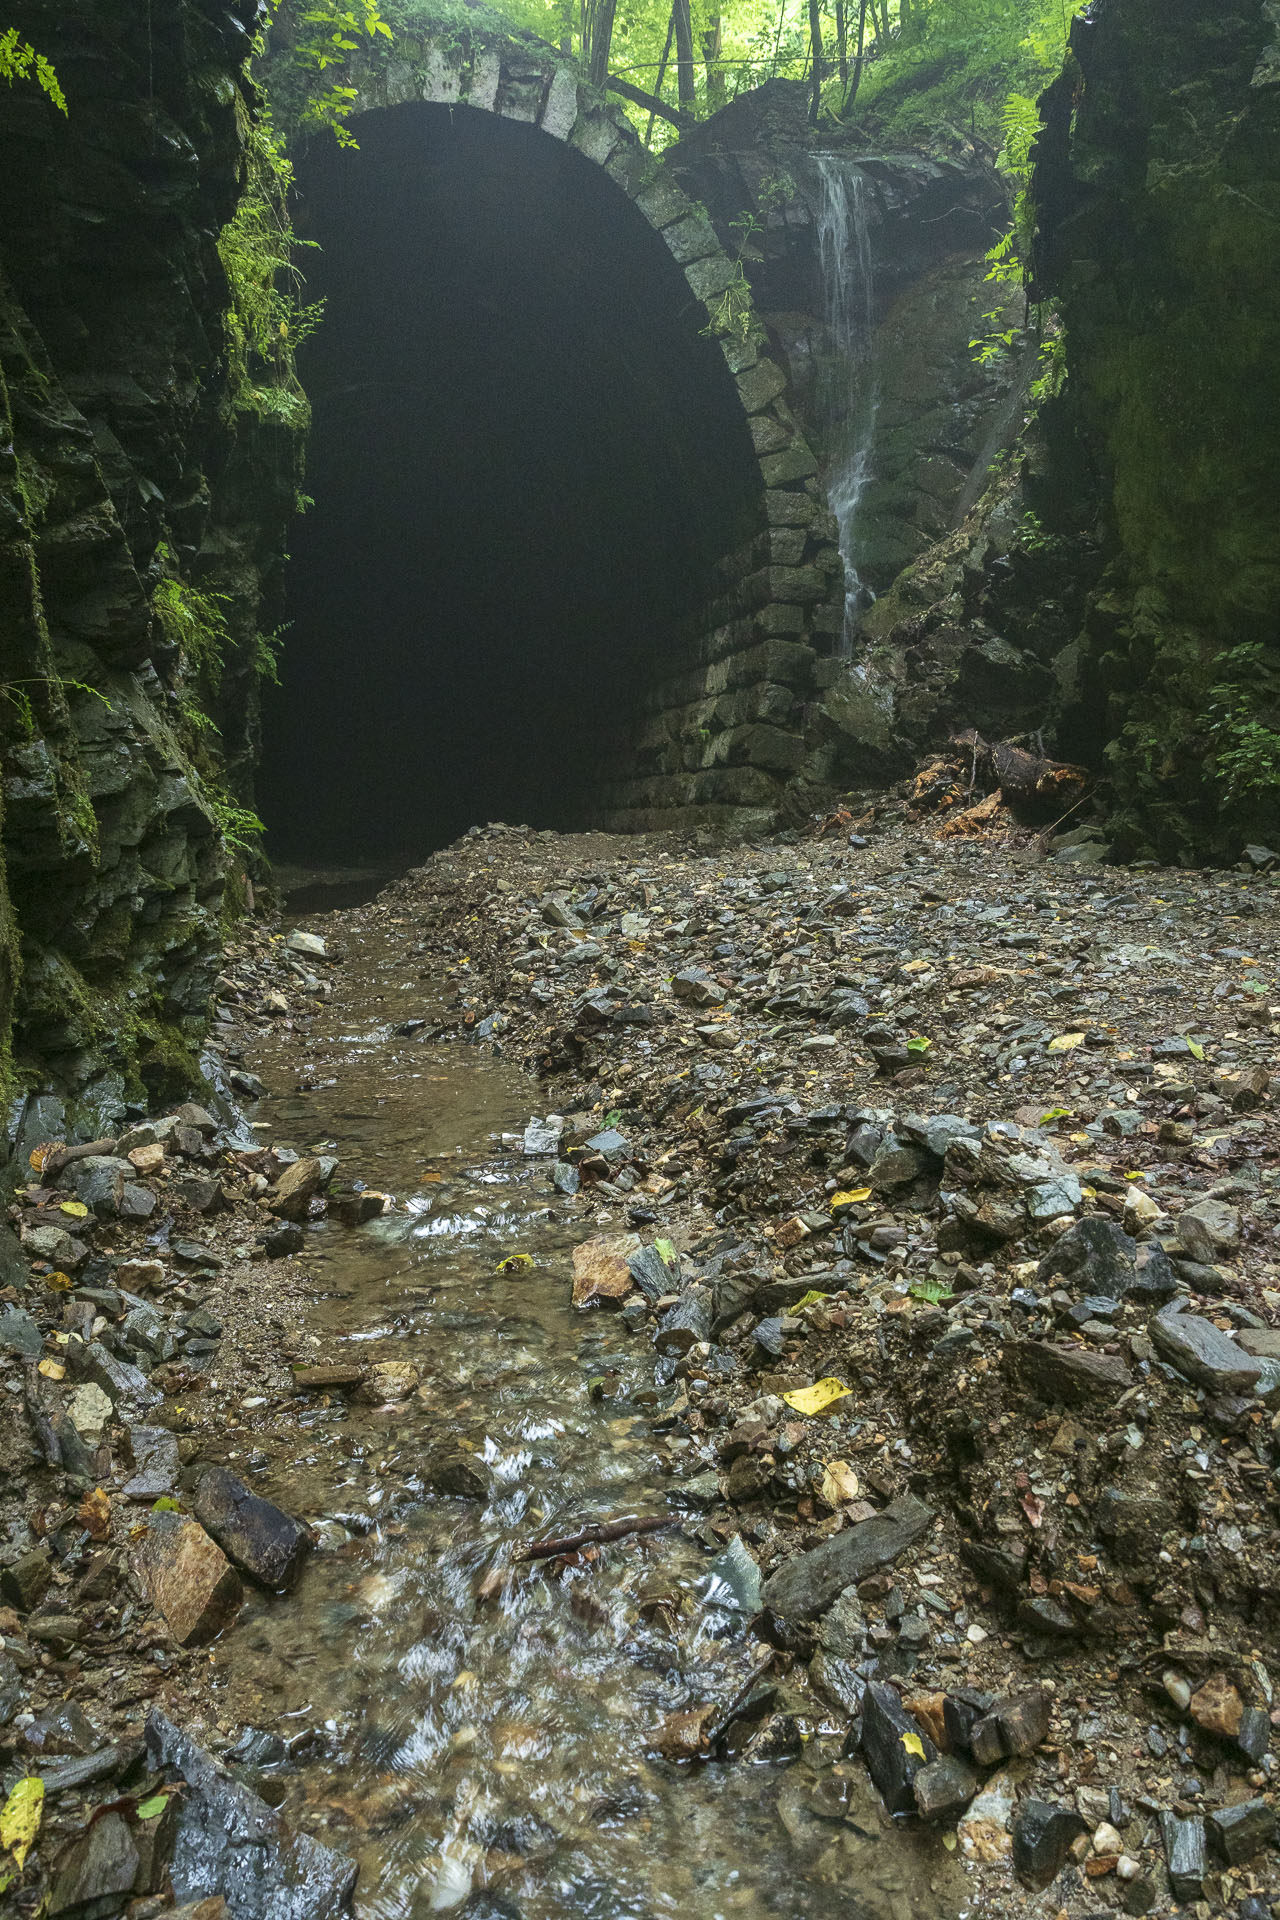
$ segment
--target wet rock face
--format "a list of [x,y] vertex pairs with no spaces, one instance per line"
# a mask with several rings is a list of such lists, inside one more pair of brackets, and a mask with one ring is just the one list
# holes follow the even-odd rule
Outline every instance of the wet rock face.
[[[858,516],[858,575],[878,592],[951,525],[976,469],[985,468],[996,448],[1015,369],[977,366],[969,342],[984,330],[995,296],[986,281],[985,249],[1005,220],[1003,200],[988,170],[919,152],[863,153],[841,148],[841,163],[862,175],[866,197],[872,274],[874,336],[865,376],[879,394],[872,477]],[[720,232],[749,208],[759,225],[758,256],[746,261],[755,300],[790,374],[793,396],[820,452],[824,436],[822,386],[832,347],[826,337],[818,229],[822,192],[800,85],[776,80],[736,102],[712,121],[683,135],[668,164],[687,190],[707,206]]]
[[[0,702],[4,774],[3,851],[16,930],[0,957],[0,1041],[15,1019],[18,1057],[39,1059],[103,1130],[130,1091],[174,1092],[189,1070],[214,975],[225,858],[210,801],[177,722],[176,657],[152,611],[156,581],[174,568],[222,599],[229,636],[218,717],[230,761],[242,758],[252,723],[249,637],[275,619],[265,603],[294,489],[293,437],[230,406],[223,354],[227,283],[214,240],[236,208],[249,106],[242,75],[257,11],[247,1],[169,0],[152,22],[97,0],[70,9],[30,0],[10,13],[15,28],[52,60],[70,103],[64,119],[34,86],[5,87],[0,104],[0,617],[5,636],[3,676],[25,692]],[[145,1027],[137,1010],[157,990]]]
[[[1274,608],[1280,565],[1274,486],[1280,430],[1275,407],[1258,405],[1280,351],[1280,296],[1272,211],[1280,179],[1280,53],[1274,8],[1259,0],[1231,0],[1209,9],[1157,0],[1103,0],[1073,24],[1071,67],[1047,94],[1048,129],[1038,146],[1035,192],[1041,238],[1036,268],[1040,291],[1055,296],[1065,320],[1069,374],[1060,420],[1101,474],[1112,567],[1090,601],[1083,636],[1074,727],[1113,738],[1128,719],[1138,724],[1114,759],[1113,774],[1134,826],[1166,857],[1275,837],[1275,788],[1254,794],[1256,808],[1219,821],[1218,796],[1207,779],[1202,713],[1209,686],[1225,679],[1218,653],[1256,642],[1275,664]],[[1052,458],[1059,471],[1074,455],[1065,443]],[[1143,769],[1164,762],[1159,789]]]

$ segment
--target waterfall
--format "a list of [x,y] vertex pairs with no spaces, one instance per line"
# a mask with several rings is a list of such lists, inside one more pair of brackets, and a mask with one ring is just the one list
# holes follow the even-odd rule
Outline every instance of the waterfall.
[[859,508],[869,481],[879,395],[869,369],[873,316],[873,279],[866,182],[857,166],[832,153],[814,155],[821,183],[817,223],[828,359],[820,382],[819,401],[827,431],[828,499],[838,525],[838,544],[844,563],[846,589],[842,657],[850,658],[857,615],[872,597],[858,574],[856,526]]

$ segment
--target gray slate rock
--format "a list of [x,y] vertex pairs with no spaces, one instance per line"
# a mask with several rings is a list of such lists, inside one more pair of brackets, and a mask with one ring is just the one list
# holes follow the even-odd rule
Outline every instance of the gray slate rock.
[[761,1610],[762,1578],[759,1566],[740,1536],[735,1533],[726,1547],[710,1564],[704,1580],[704,1598],[708,1604],[739,1612],[752,1618]]
[[59,1853],[55,1864],[53,1888],[45,1911],[50,1920],[73,1913],[81,1917],[118,1912],[117,1898],[132,1891],[141,1861],[128,1825],[120,1813],[110,1812],[97,1819]]
[[695,1344],[710,1339],[713,1309],[713,1296],[708,1288],[695,1284],[690,1286],[678,1301],[659,1320],[654,1336],[654,1344],[660,1354],[684,1354]]
[[921,1772],[938,1759],[938,1749],[902,1706],[896,1690],[880,1682],[870,1681],[864,1694],[861,1745],[871,1776],[890,1813],[914,1812],[918,1807],[913,1783]]
[[916,1809],[923,1819],[952,1823],[960,1818],[978,1790],[978,1775],[964,1760],[954,1755],[944,1755],[917,1770],[912,1783]]
[[34,1319],[21,1308],[8,1306],[0,1314],[0,1350],[16,1354],[27,1359],[38,1359],[43,1349],[43,1337]]
[[1159,1816],[1171,1889],[1176,1900],[1197,1900],[1202,1896],[1203,1882],[1207,1867],[1205,1823],[1200,1815],[1184,1817],[1167,1810]]
[[1149,1332],[1157,1352],[1184,1377],[1217,1393],[1251,1393],[1263,1374],[1260,1363],[1210,1322],[1197,1316],[1167,1309],[1150,1320]]
[[1217,1851],[1229,1865],[1242,1865],[1275,1839],[1277,1817],[1275,1807],[1259,1798],[1209,1812],[1208,1830]]
[[762,1605],[778,1620],[808,1621],[822,1615],[845,1589],[893,1562],[934,1524],[934,1511],[912,1495],[901,1496],[882,1512],[837,1534],[812,1550],[792,1556],[764,1583]]
[[193,1510],[201,1524],[237,1567],[265,1586],[277,1590],[291,1590],[313,1545],[309,1530],[271,1502],[253,1493],[239,1478],[224,1467],[212,1467],[202,1475],[195,1492]]
[[1133,1383],[1129,1371],[1117,1356],[1099,1353],[1075,1345],[1063,1346],[1029,1340],[1012,1343],[1005,1351],[1005,1363],[1021,1383],[1044,1400],[1076,1404],[1114,1400]]
[[1015,1870],[1023,1880],[1036,1887],[1046,1887],[1064,1865],[1072,1842],[1085,1830],[1085,1822],[1075,1810],[1029,1798],[1021,1804],[1015,1816],[1012,1832],[1012,1856]]
[[179,1449],[177,1435],[162,1427],[135,1426],[127,1430],[135,1471],[122,1490],[126,1499],[150,1501],[171,1492],[179,1472]]
[[1036,1286],[1044,1289],[1059,1283],[1077,1291],[1123,1299],[1128,1296],[1156,1303],[1171,1298],[1177,1289],[1177,1277],[1165,1251],[1154,1243],[1139,1244],[1108,1216],[1095,1213],[1077,1222],[1042,1260],[1036,1274]]
[[223,1895],[235,1920],[338,1920],[350,1914],[358,1864],[303,1834],[287,1830],[279,1813],[246,1788],[225,1777],[213,1759],[156,1709],[146,1722],[147,1745],[154,1767],[174,1770],[189,1789],[179,1799],[176,1842],[170,1874],[177,1902],[194,1901],[215,1893]]

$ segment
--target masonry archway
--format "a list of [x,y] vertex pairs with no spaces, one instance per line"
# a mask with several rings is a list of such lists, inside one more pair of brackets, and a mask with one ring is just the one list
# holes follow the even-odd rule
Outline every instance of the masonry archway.
[[782,381],[748,310],[730,335],[714,331],[726,289],[740,278],[702,213],[640,152],[626,123],[593,101],[581,112],[576,79],[555,63],[530,73],[527,52],[485,48],[445,69],[429,50],[412,71],[373,69],[363,85],[357,153],[322,145],[299,158],[299,228],[322,247],[308,273],[328,312],[301,365],[315,413],[307,488],[317,503],[295,532],[284,686],[267,704],[260,801],[279,850],[311,858],[426,851],[479,818],[504,817],[557,826],[767,813],[802,756],[801,725],[816,622],[838,589],[807,482],[815,463],[786,412]]

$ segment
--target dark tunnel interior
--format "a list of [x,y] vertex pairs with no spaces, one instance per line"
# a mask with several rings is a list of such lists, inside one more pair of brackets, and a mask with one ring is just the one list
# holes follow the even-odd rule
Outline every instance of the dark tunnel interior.
[[498,819],[562,828],[589,824],[603,782],[625,776],[634,715],[645,680],[670,658],[676,622],[709,592],[711,565],[749,532],[759,510],[759,472],[732,379],[678,268],[654,230],[603,170],[538,130],[471,109],[408,105],[360,117],[356,152],[319,142],[299,160],[297,212],[309,298],[325,298],[324,322],[303,347],[299,366],[314,412],[305,486],[315,503],[293,528],[281,686],[267,689],[258,800],[274,857],[316,864],[422,856],[476,822]]

